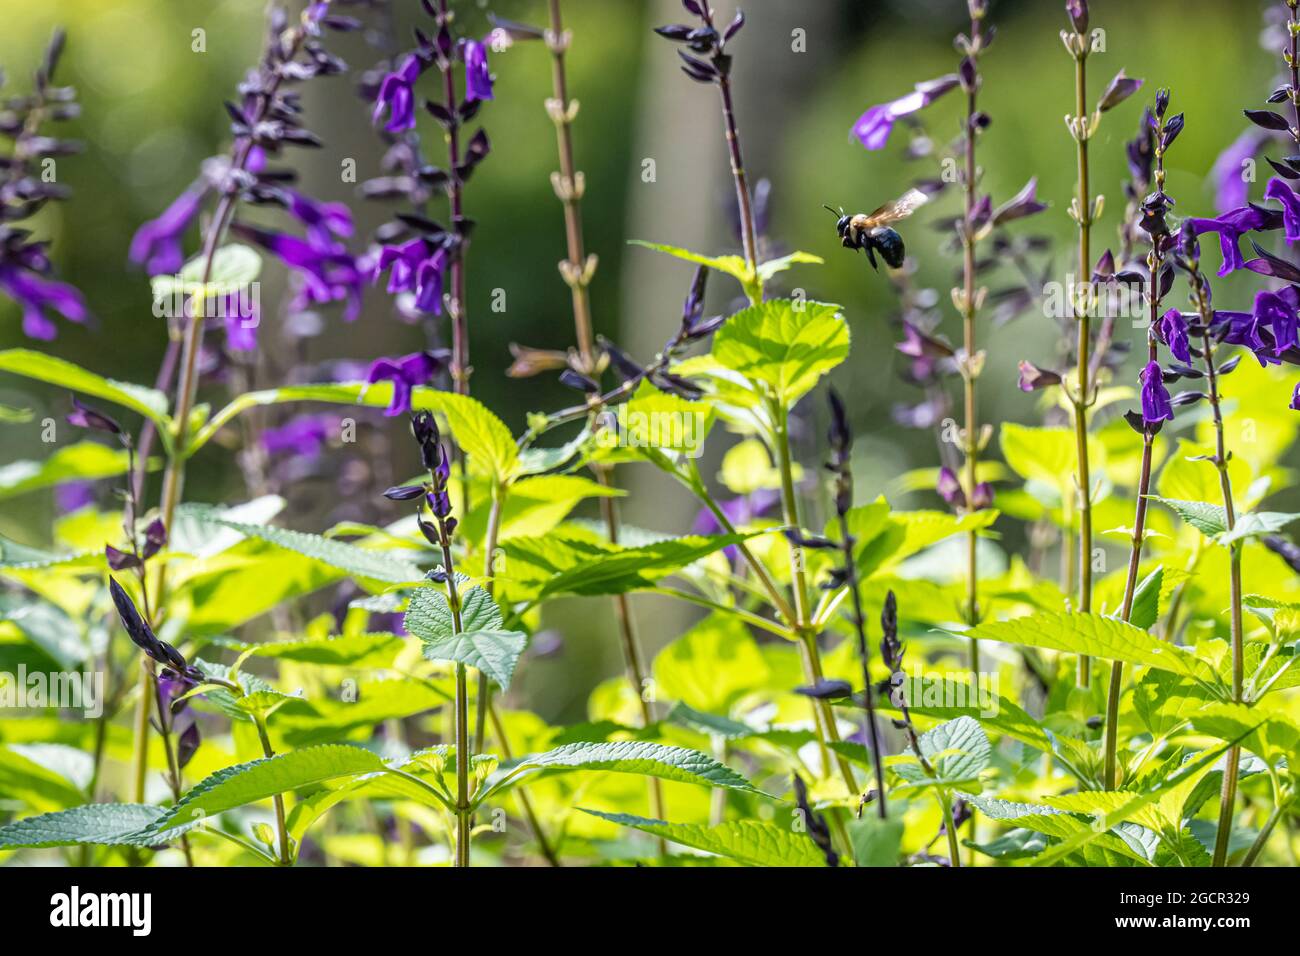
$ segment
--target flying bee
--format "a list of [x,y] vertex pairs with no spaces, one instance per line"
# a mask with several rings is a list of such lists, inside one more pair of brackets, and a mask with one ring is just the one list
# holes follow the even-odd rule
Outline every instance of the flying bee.
[[905,253],[904,243],[899,233],[889,225],[907,218],[929,199],[921,190],[912,189],[899,199],[885,204],[869,214],[846,215],[841,207],[838,211],[828,205],[823,206],[838,217],[837,230],[844,247],[864,250],[873,268],[879,269],[873,252],[878,251],[889,267],[898,268],[903,264]]

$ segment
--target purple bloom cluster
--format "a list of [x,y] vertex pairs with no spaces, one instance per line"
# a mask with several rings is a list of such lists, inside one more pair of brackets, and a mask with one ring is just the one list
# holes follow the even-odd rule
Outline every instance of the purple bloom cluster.
[[[216,229],[224,228],[239,202],[283,207],[303,230],[304,237],[233,223],[232,231],[275,254],[294,273],[296,290],[289,308],[296,312],[324,303],[345,302],[344,318],[350,321],[358,316],[366,276],[343,242],[353,231],[350,211],[342,204],[322,203],[292,188],[293,170],[270,170],[266,163],[288,146],[319,147],[320,140],[302,125],[300,94],[287,87],[321,76],[337,75],[348,67],[325,49],[319,39],[324,30],[349,31],[361,28],[359,20],[330,13],[330,2],[311,4],[302,15],[301,31],[290,33],[287,15],[279,7],[272,12],[263,60],[239,86],[240,101],[225,103],[234,139],[229,157],[213,157],[203,164],[199,179],[182,193],[159,217],[146,223],[134,234],[129,259],[153,275],[177,272],[185,262],[184,237],[212,195],[218,197]],[[250,316],[239,312],[226,324],[228,347],[238,352],[255,348],[255,323],[244,321]]]
[[84,323],[89,316],[82,294],[72,286],[49,278],[52,268],[45,242],[33,239],[30,232],[17,224],[31,217],[49,201],[66,198],[68,190],[38,174],[45,161],[79,151],[80,144],[41,133],[43,122],[66,120],[79,115],[74,89],[55,87],[51,81],[64,46],[64,33],[58,30],[51,41],[35,74],[33,93],[0,99],[0,135],[12,141],[12,150],[0,165],[0,291],[18,304],[22,313],[22,329],[28,337],[47,341],[55,338],[57,329],[50,313],[56,313],[73,322]]

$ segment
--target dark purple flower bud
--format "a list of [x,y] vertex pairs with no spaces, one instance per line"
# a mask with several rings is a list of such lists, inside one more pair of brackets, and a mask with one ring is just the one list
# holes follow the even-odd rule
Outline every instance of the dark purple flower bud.
[[139,613],[134,603],[117,581],[110,576],[110,593],[120,619],[131,640],[147,655],[158,663],[171,667],[183,675],[194,674],[194,669],[190,667],[184,657],[173,647],[157,638],[148,624]]
[[531,377],[543,372],[564,368],[568,362],[568,355],[563,351],[537,349],[510,343],[509,349],[514,359],[506,374],[512,378],[522,378]]
[[904,340],[896,345],[897,350],[902,354],[915,358],[951,358],[954,354],[954,350],[942,340],[926,335],[910,322],[903,321]]
[[992,215],[992,221],[995,226],[1000,226],[1012,221],[1042,212],[1048,208],[1047,204],[1037,200],[1036,195],[1037,177],[1030,179],[1017,195],[996,209]]
[[991,484],[987,482],[981,482],[976,484],[971,496],[971,509],[974,511],[984,510],[992,507],[994,500],[994,492]]
[[1019,364],[1019,387],[1022,391],[1029,392],[1061,384],[1062,379],[1059,373],[1049,370],[1041,370],[1028,361],[1022,360]]
[[745,18],[742,10],[737,9],[733,19],[724,32],[723,39],[724,43],[728,41],[742,29],[745,23]]
[[412,500],[421,496],[427,491],[424,485],[409,485],[407,486],[396,486],[388,488],[383,494],[384,497],[395,501],[405,501]]
[[802,780],[796,773],[792,777],[797,805],[803,818],[806,832],[823,854],[829,867],[838,867],[839,857],[834,849],[829,827],[823,817],[813,811],[809,803],[806,787]]
[[166,528],[160,518],[155,518],[146,528],[144,534],[144,545],[141,551],[142,560],[147,560],[155,555],[166,545],[168,538]]
[[936,488],[937,492],[950,507],[960,510],[965,509],[967,502],[965,493],[956,474],[949,467],[941,467],[939,474]]
[[465,40],[463,48],[466,88],[466,99],[473,101],[493,100],[493,85],[488,63],[487,49],[483,43],[473,40]]
[[1151,361],[1140,374],[1142,413],[1144,421],[1150,423],[1174,419],[1169,393],[1164,385],[1159,364]]
[[445,519],[451,514],[452,506],[449,493],[445,489],[438,491],[430,491],[427,496],[427,501],[431,510],[435,516],[441,519]]
[[954,73],[936,79],[917,84],[913,92],[891,102],[871,107],[855,123],[852,132],[867,149],[876,150],[885,147],[895,122],[902,117],[916,113],[944,94],[960,85],[960,78]]
[[1178,309],[1171,309],[1158,321],[1156,331],[1161,340],[1169,347],[1171,351],[1180,361],[1190,363],[1191,359],[1188,335],[1188,324]]
[[73,396],[71,400],[75,410],[67,416],[66,420],[71,424],[78,427],[96,430],[115,435],[125,440],[125,434],[121,426],[113,419],[107,415],[81,402],[77,397]]
[[1297,383],[1294,390],[1288,407],[1292,410],[1300,410],[1300,383]]
[[105,552],[106,561],[111,570],[118,571],[141,567],[141,560],[134,555],[120,550],[110,545],[105,545]]
[[852,437],[846,409],[838,392],[833,387],[828,389],[827,395],[831,421],[828,431],[828,441],[832,451],[840,460],[846,460],[852,445]]
[[[1293,542],[1279,535],[1267,535],[1261,539],[1264,546],[1277,555],[1294,571],[1300,575],[1300,548]],[[1291,409],[1297,409],[1296,399],[1293,395]],[[1300,384],[1296,389],[1300,393]]]
[[708,267],[701,265],[697,269],[694,275],[690,289],[684,301],[682,315],[682,324],[684,328],[689,330],[699,321],[703,314],[705,294],[709,271]]
[[412,433],[421,451],[422,464],[425,470],[434,471],[442,461],[440,433],[433,413],[424,408],[411,414],[410,425]]
[[1263,129],[1284,132],[1290,129],[1289,123],[1281,114],[1268,110],[1244,110],[1244,115],[1255,125]]
[[1247,269],[1256,273],[1281,279],[1291,282],[1300,282],[1300,269],[1294,264],[1274,255],[1261,247],[1258,243],[1252,240],[1252,246],[1259,258],[1250,260],[1244,264]]
[[818,700],[840,700],[850,697],[852,693],[851,686],[848,681],[828,679],[822,679],[811,685],[796,687],[795,693]]
[[683,24],[670,24],[653,28],[653,32],[673,42],[684,42],[693,31],[691,26]]
[[1089,12],[1087,0],[1066,0],[1065,7],[1067,15],[1076,33],[1083,34],[1087,32],[1089,24]]
[[1185,118],[1183,113],[1179,113],[1169,119],[1165,124],[1161,143],[1162,149],[1167,150],[1177,138],[1185,127]]
[[144,266],[149,276],[179,272],[185,261],[182,240],[184,234],[199,212],[207,187],[194,186],[184,192],[157,218],[143,224],[135,233],[129,249],[129,258],[133,263]]
[[1167,111],[1170,101],[1170,90],[1167,88],[1162,88],[1157,91],[1155,99],[1155,113],[1157,117],[1163,117]]
[[427,384],[446,367],[450,354],[446,349],[419,352],[395,359],[381,358],[371,365],[366,382],[366,388],[381,380],[391,381],[393,386],[392,397],[384,415],[394,417],[411,411],[413,388]]
[[566,368],[560,373],[559,382],[567,387],[583,392],[588,395],[596,395],[600,393],[600,385],[590,377],[571,368]]
[[1143,84],[1144,80],[1128,78],[1122,69],[1113,79],[1102,95],[1098,105],[1099,111],[1103,113],[1107,112],[1120,104],[1139,90]]

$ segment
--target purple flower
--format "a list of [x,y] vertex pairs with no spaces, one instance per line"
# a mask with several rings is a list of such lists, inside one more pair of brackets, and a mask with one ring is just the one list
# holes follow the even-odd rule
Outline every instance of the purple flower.
[[319,244],[324,245],[331,241],[333,237],[347,238],[353,234],[353,220],[349,209],[344,203],[324,203],[291,189],[286,189],[284,193],[287,207],[291,215],[305,226],[309,237]]
[[1300,410],[1300,383],[1296,384],[1291,400],[1288,407],[1293,410]]
[[900,353],[915,358],[929,358],[933,359],[950,358],[954,355],[953,349],[941,340],[927,335],[910,322],[903,321],[904,340],[897,344],[896,348]]
[[1285,235],[1288,242],[1300,241],[1300,198],[1285,181],[1275,176],[1268,183],[1265,192],[1265,197],[1279,201],[1283,208],[1282,212]]
[[326,415],[299,415],[280,427],[264,431],[261,436],[261,444],[268,454],[285,454],[306,458],[316,458],[327,442],[332,431],[338,424],[337,416]]
[[1280,355],[1289,348],[1297,344],[1297,333],[1300,329],[1300,323],[1297,319],[1297,312],[1300,305],[1300,294],[1293,285],[1279,292],[1261,291],[1256,295],[1253,313],[1256,323],[1256,330],[1261,325],[1269,327],[1272,334],[1274,355]]
[[74,480],[57,485],[54,492],[56,510],[61,514],[67,514],[77,511],[94,503],[96,499],[94,482],[87,480]]
[[1029,392],[1061,384],[1062,378],[1059,373],[1049,370],[1041,370],[1028,361],[1021,360],[1019,364],[1019,388],[1025,392]]
[[449,353],[445,350],[419,352],[394,359],[382,358],[372,364],[367,377],[366,388],[378,381],[387,380],[393,383],[392,399],[384,414],[390,418],[412,411],[412,388],[429,383],[445,366]]
[[1163,383],[1161,367],[1158,362],[1150,362],[1140,373],[1142,414],[1145,422],[1151,424],[1161,421],[1174,419],[1170,396]]
[[416,128],[414,84],[423,69],[422,61],[414,54],[407,54],[396,70],[386,75],[381,82],[372,117],[372,123],[378,123],[387,109],[390,118],[384,127],[385,132],[397,133]]
[[936,488],[937,492],[949,506],[955,509],[964,509],[966,505],[966,497],[956,474],[949,467],[942,467],[938,476]]
[[1162,341],[1169,347],[1173,355],[1183,362],[1190,363],[1191,359],[1188,335],[1188,324],[1178,309],[1170,309],[1157,323],[1157,332]]
[[1268,213],[1252,205],[1247,205],[1230,211],[1212,219],[1200,218],[1191,218],[1185,221],[1184,228],[1190,228],[1196,237],[1208,232],[1218,232],[1224,261],[1218,272],[1218,276],[1225,276],[1245,265],[1239,246],[1239,240],[1246,233],[1264,226],[1268,221]]
[[891,102],[871,107],[855,123],[852,132],[868,150],[878,150],[885,146],[895,122],[900,118],[917,112],[959,85],[961,79],[955,74],[951,74],[917,84],[913,92]]
[[1030,179],[1017,195],[996,209],[992,214],[992,222],[996,226],[1045,211],[1048,207],[1047,203],[1040,202],[1036,197],[1037,177]]
[[424,313],[440,314],[443,289],[443,275],[448,264],[448,253],[444,247],[433,245],[423,238],[416,238],[400,245],[382,247],[372,269],[371,279],[376,282],[385,270],[390,271],[387,291],[391,294],[410,292],[414,293],[416,309]]
[[176,755],[178,768],[184,768],[200,745],[201,738],[194,711],[189,705],[189,698],[173,703],[197,686],[196,682],[173,672],[166,672],[157,679],[161,708],[171,716],[171,732],[177,736]]
[[492,78],[488,66],[487,49],[483,43],[475,40],[465,40],[463,46],[463,55],[466,85],[466,99],[470,101],[493,100]]
[[22,325],[24,333],[32,338],[44,341],[54,340],[57,327],[47,314],[52,309],[73,322],[84,322],[88,313],[81,293],[71,285],[44,278],[16,262],[12,264],[0,261],[0,289],[20,306],[22,313]]
[[1216,207],[1222,214],[1247,204],[1249,186],[1243,171],[1244,164],[1255,157],[1269,139],[1268,133],[1251,126],[1220,154],[1210,173],[1216,189]]
[[182,236],[197,215],[207,189],[192,187],[184,192],[158,217],[143,224],[134,235],[129,250],[129,259],[138,265],[143,265],[149,275],[171,274],[179,271],[185,261],[182,242]]
[[316,232],[305,239],[286,234],[275,233],[237,223],[232,226],[233,232],[256,243],[274,254],[300,278],[301,284],[290,305],[294,311],[302,311],[313,305],[342,301],[347,302],[343,317],[345,321],[353,321],[359,315],[366,276],[355,258],[342,245]]

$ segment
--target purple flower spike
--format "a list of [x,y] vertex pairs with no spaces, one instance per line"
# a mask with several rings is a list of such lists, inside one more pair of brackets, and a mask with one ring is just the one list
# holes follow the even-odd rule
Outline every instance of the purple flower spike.
[[183,235],[198,213],[205,194],[206,189],[191,187],[174,200],[170,206],[158,217],[143,224],[134,235],[129,250],[129,258],[133,263],[144,266],[149,276],[177,273],[185,262],[182,241]]
[[1156,331],[1161,339],[1170,349],[1173,355],[1184,363],[1190,363],[1191,359],[1188,335],[1188,324],[1178,309],[1171,309],[1159,320]]
[[366,388],[378,381],[387,380],[393,383],[392,399],[384,414],[390,418],[412,411],[412,388],[428,384],[445,366],[450,354],[445,350],[416,352],[396,359],[381,358],[372,364],[366,380]]
[[1282,211],[1285,236],[1288,242],[1295,242],[1300,241],[1300,198],[1285,181],[1280,178],[1274,177],[1268,183],[1265,192],[1265,198],[1277,200],[1283,207]]
[[1173,419],[1173,414],[1170,396],[1164,385],[1160,365],[1156,362],[1150,362],[1143,370],[1140,376],[1142,386],[1141,391],[1142,417],[1147,424]]
[[494,99],[492,80],[488,65],[487,49],[483,43],[475,40],[465,40],[463,49],[466,83],[466,99],[470,101],[490,100]]
[[1300,304],[1300,293],[1292,286],[1279,292],[1261,291],[1256,295],[1253,312],[1256,330],[1261,326],[1269,327],[1273,340],[1273,352],[1276,357],[1297,344],[1297,334],[1300,329],[1300,322],[1297,318],[1297,308]]
[[416,128],[414,83],[422,71],[422,64],[419,58],[413,54],[408,54],[402,61],[397,70],[385,76],[381,83],[371,121],[378,124],[386,110],[390,114],[384,130],[390,133],[402,132]]
[[899,118],[919,111],[960,84],[960,78],[955,74],[950,74],[939,78],[917,84],[913,92],[891,102],[871,107],[858,120],[851,131],[868,150],[878,150],[886,145],[894,124]]

